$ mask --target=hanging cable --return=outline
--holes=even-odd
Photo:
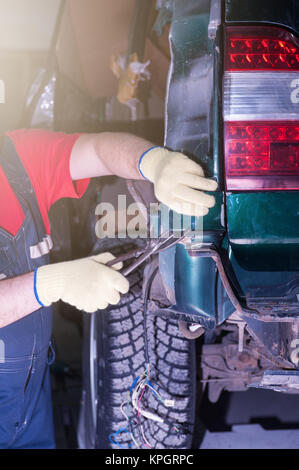
[[[127,445],[130,449],[133,443],[138,448],[145,446],[150,449],[152,447],[146,437],[143,425],[141,420],[141,416],[146,419],[156,422],[168,424],[172,432],[178,433],[183,431],[182,425],[175,423],[143,407],[142,404],[147,391],[151,392],[151,394],[167,408],[176,406],[174,400],[167,399],[163,399],[161,395],[150,380],[151,370],[149,356],[149,343],[147,325],[148,302],[149,300],[151,287],[159,268],[156,268],[151,274],[146,284],[144,295],[143,320],[144,332],[144,341],[145,367],[143,374],[136,377],[133,382],[129,390],[128,396],[128,400],[123,402],[120,406],[120,410],[127,423],[127,425],[109,436],[110,442],[119,447],[123,448],[118,440],[118,436],[122,433],[128,433],[131,438],[131,444]],[[139,443],[134,433],[136,429],[139,434],[140,441],[144,444]],[[130,416],[130,404],[133,413],[136,417],[134,420],[134,415]],[[125,405],[128,407],[124,410]]]
[[[158,266],[153,272],[149,278],[146,285],[144,296],[143,318],[144,329],[145,351],[145,360],[149,370],[150,366],[149,355],[149,345],[148,338],[146,320],[147,322],[147,310],[150,291],[154,279],[159,269]]]

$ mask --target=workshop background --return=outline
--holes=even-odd
[[[132,24],[140,19],[134,17],[134,0],[114,0],[110,2],[102,0],[0,0],[0,82],[5,99],[0,108],[0,131],[23,127],[38,127],[67,132],[100,132],[104,130],[123,130],[143,136],[159,144],[163,144],[164,122],[164,101],[168,70],[170,62],[167,23],[160,37],[153,29],[157,13],[154,2],[148,2],[143,14],[148,16],[149,35],[132,37]],[[223,393],[219,402],[213,406],[204,396],[201,409],[202,420],[208,430],[201,448],[299,448],[299,398],[267,391],[251,390],[245,393]],[[52,368],[52,376],[57,448],[78,448],[76,432],[81,398],[82,314],[61,303],[56,309],[54,332],[57,359]],[[52,208],[51,217],[54,242],[53,261],[66,260],[88,255],[96,242],[93,228],[95,223],[94,210],[99,199],[111,202],[117,193],[127,191],[123,182],[115,178],[93,182],[82,201],[62,200]],[[138,54],[137,60],[149,65],[136,75],[143,78],[138,88],[138,99],[135,91],[122,88],[121,54],[127,57],[134,52]],[[128,204],[132,201],[128,193]],[[139,46],[132,49],[132,43]]]

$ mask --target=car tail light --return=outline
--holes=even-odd
[[[226,36],[224,86],[224,104],[226,185],[228,190],[292,190],[299,189],[299,41],[293,34],[275,27],[242,27],[226,27]]]

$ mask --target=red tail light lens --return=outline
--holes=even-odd
[[[226,36],[223,111],[225,130],[226,185],[228,190],[299,190],[299,41],[292,33],[275,27],[227,27]]]
[[[264,187],[258,177],[269,176],[274,176],[273,184],[269,179],[264,189],[277,189],[277,176],[282,181],[283,179],[290,181],[290,179],[284,177],[291,177],[293,189],[299,189],[299,125],[287,123],[267,122],[254,123],[234,122],[226,123],[225,129],[226,147],[226,168],[227,182],[230,189],[244,189],[244,184],[248,189],[248,179],[242,186],[242,177],[250,178],[251,189],[255,189]],[[233,180],[237,177],[236,181]]]
[[[249,70],[299,70],[299,46],[297,38],[287,31],[280,30],[279,28],[265,27],[262,28],[258,27],[236,27],[234,28],[228,28],[226,47],[226,70],[234,71]]]

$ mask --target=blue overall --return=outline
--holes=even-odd
[[[49,368],[50,359],[49,355],[52,327],[52,308],[40,308],[39,310],[9,326],[0,329],[0,449],[44,449],[55,448]],[[49,255],[33,256],[30,247],[39,246],[46,236],[46,232],[33,188],[25,169],[15,150],[13,143],[9,138],[5,136],[0,153],[0,164],[25,214],[25,219],[16,236],[12,235],[0,227],[0,279],[10,278],[30,272],[36,268],[49,263]]]

